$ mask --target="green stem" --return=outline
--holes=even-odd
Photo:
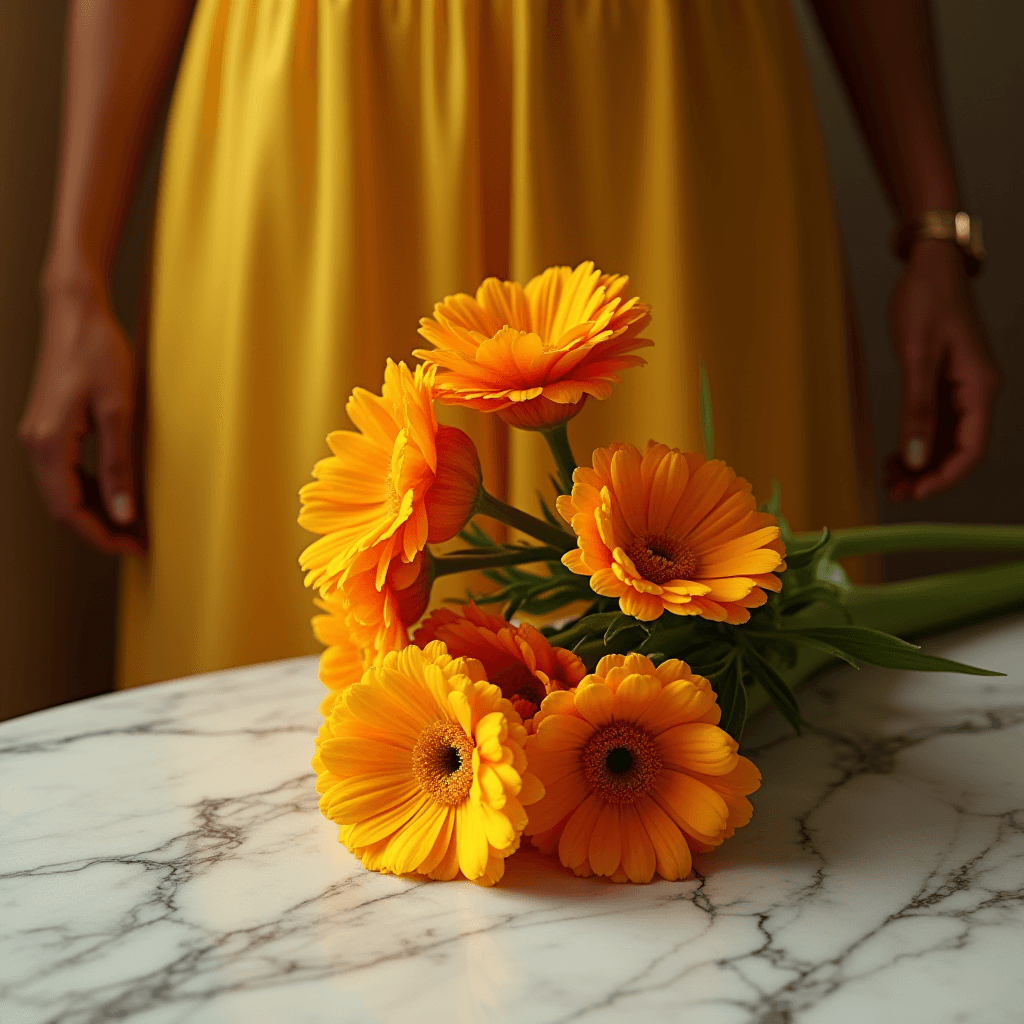
[[[576,538],[542,520],[508,504],[481,489],[475,512],[492,518],[524,533],[556,549],[558,553],[564,553],[575,546]]]
[[[563,492],[567,494],[571,493],[573,482],[573,473],[577,466],[568,438],[568,421],[564,421],[551,427],[541,431],[556,463],[559,479]]]
[[[967,624],[978,619],[1024,606],[1024,561],[879,585],[853,585],[841,601],[851,611],[855,624],[879,629],[904,638],[918,638]],[[834,659],[805,645],[798,645],[797,665],[780,672],[793,688],[802,685],[825,669],[837,664]],[[825,604],[792,617],[793,626],[835,625],[834,615]],[[748,718],[769,703],[769,697],[760,686],[748,691]]]
[[[549,546],[535,546],[515,551],[504,551],[494,554],[490,554],[484,551],[479,554],[448,556],[435,556],[433,560],[434,577],[469,571],[474,571],[497,567],[537,562],[558,561],[561,551]]]
[[[828,552],[833,559],[855,556],[918,550],[1024,550],[1024,527],[1004,525],[973,525],[926,523],[906,523],[833,530]],[[801,546],[808,546],[818,539],[818,534],[797,534],[793,539]]]
[[[855,585],[842,599],[857,624],[885,630],[898,636],[921,636],[941,631],[1024,603],[1024,561],[1020,561],[878,585]]]

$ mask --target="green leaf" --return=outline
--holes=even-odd
[[[637,619],[623,613],[618,613],[608,625],[605,631],[603,639],[606,644],[610,643],[617,635],[625,630],[633,628],[639,628],[641,625]]]
[[[550,636],[556,646],[568,647],[576,644],[582,639],[602,634],[620,613],[616,612],[598,613],[587,614]]]
[[[786,558],[787,570],[799,570],[809,566],[815,560],[815,556],[827,545],[831,537],[830,531],[826,528],[822,532],[822,536],[812,546],[793,551],[787,550]]]
[[[563,530],[565,529],[565,523],[561,518],[551,511],[542,493],[537,489],[537,498],[540,505],[543,517],[549,524]],[[551,475],[550,479],[556,491],[556,494],[562,494],[555,478]]]
[[[579,594],[573,590],[568,591],[562,590],[549,593],[544,596],[531,597],[523,602],[522,607],[524,611],[534,615],[544,615],[558,610],[579,599]]]
[[[663,629],[649,635],[640,648],[641,653],[646,653],[646,647],[663,651],[670,657],[680,657],[688,661],[688,654],[696,642],[693,628],[688,625],[684,626]]]
[[[745,723],[747,707],[747,698],[743,680],[742,654],[737,652],[735,657],[731,659],[726,668],[710,680],[717,696],[722,715],[719,726],[739,743]]]
[[[861,666],[857,662],[853,657],[841,649],[819,638],[802,635],[799,640],[837,659],[844,661],[854,668],[859,670]]]
[[[755,651],[748,648],[746,652],[748,668],[751,674],[767,693],[774,704],[798,734],[802,735],[802,726],[807,724],[802,718],[796,698],[789,686],[768,662]]]
[[[793,538],[793,534],[788,522],[781,512],[781,486],[778,480],[774,478],[771,481],[771,497],[761,505],[759,510],[773,515],[777,519],[781,534],[781,538],[787,546],[791,544]]]
[[[474,547],[479,547],[490,548],[497,547],[496,543],[486,534],[478,524],[474,522],[469,522],[458,534],[459,538]]]
[[[759,511],[768,513],[776,517],[780,515],[781,499],[781,485],[777,479],[772,478],[770,483],[771,491],[770,498],[761,504]]]
[[[706,361],[702,357],[699,362],[699,410],[703,447],[703,453],[706,460],[714,459],[714,421],[710,389]]]
[[[786,631],[787,635],[821,641],[867,663],[889,668],[922,671],[943,671],[985,676],[1002,676],[1006,673],[979,668],[922,652],[918,646],[881,631],[861,626],[822,627]]]

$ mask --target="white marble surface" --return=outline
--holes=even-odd
[[[931,643],[929,649],[1009,672],[1005,679],[844,669],[813,683],[804,699],[815,733],[798,740],[772,715],[754,723],[746,744],[765,776],[752,823],[714,855],[696,857],[698,875],[683,882],[628,886],[575,877],[536,853],[515,857],[500,887],[415,882],[366,873],[335,840],[335,828],[318,815],[309,763],[320,693],[313,659],[261,666],[106,696],[0,725],[0,1022],[134,1022],[449,1022],[664,1021],[709,1024],[1017,1023],[1024,1020],[1024,617],[1016,616]]]

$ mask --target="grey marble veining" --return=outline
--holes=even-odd
[[[1007,679],[838,670],[808,687],[804,711],[816,729],[800,740],[769,714],[748,732],[747,751],[765,773],[753,822],[715,854],[696,857],[697,873],[684,882],[631,886],[578,878],[530,850],[514,857],[498,889],[388,878],[365,872],[336,841],[336,828],[319,817],[309,764],[320,696],[313,659],[253,667],[85,701],[0,725],[0,1020],[5,1024],[313,1021],[603,1022],[637,1019],[702,1024],[948,1024],[1018,1024],[1024,1017],[1024,617],[1016,616],[929,644],[930,649],[1009,672]]]

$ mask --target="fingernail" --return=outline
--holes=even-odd
[[[120,524],[125,525],[131,522],[133,518],[133,505],[131,497],[127,492],[120,492],[113,497],[111,502],[113,519]]]
[[[914,437],[909,440],[905,446],[904,459],[907,468],[917,471],[924,468],[927,461],[927,450],[925,442],[921,437]]]

